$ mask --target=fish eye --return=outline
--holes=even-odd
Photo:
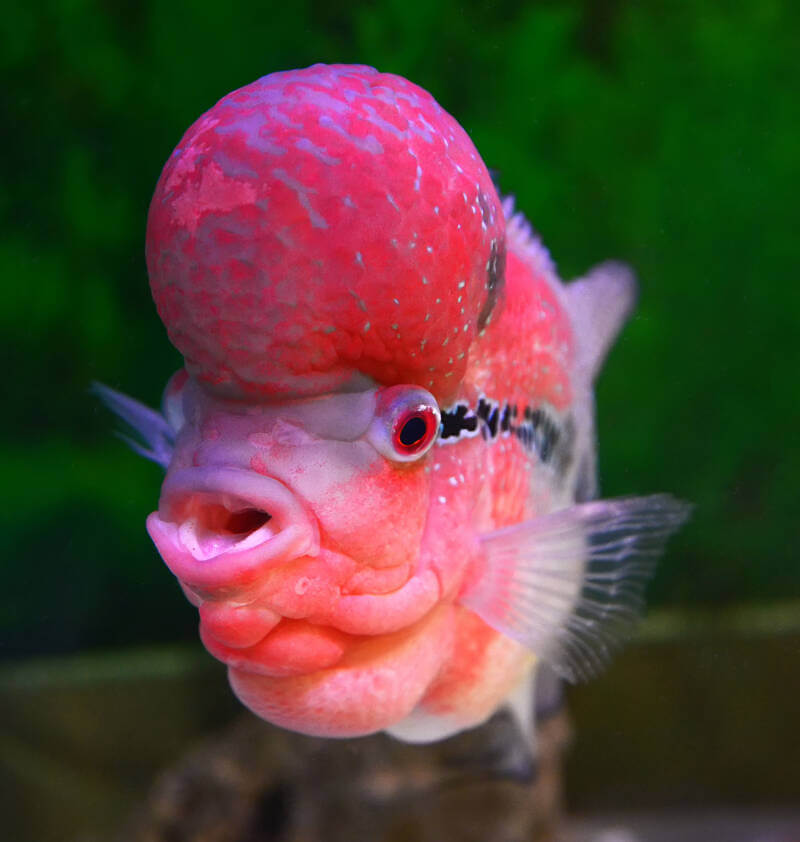
[[[434,397],[427,391],[418,387],[404,385],[391,387],[378,391],[376,398],[376,412],[367,434],[368,439],[378,451],[393,461],[408,462],[417,460],[429,450],[438,435],[441,419],[439,407]]]

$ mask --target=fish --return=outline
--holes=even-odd
[[[320,737],[353,737],[383,731],[408,742],[432,742],[479,725],[507,706],[530,734],[533,685],[543,663],[571,682],[595,676],[630,633],[643,609],[644,589],[669,536],[688,518],[690,506],[668,494],[598,500],[593,385],[608,350],[635,305],[636,281],[627,265],[607,261],[569,284],[561,281],[549,253],[511,197],[502,198],[468,133],[426,91],[402,77],[359,65],[320,65],[270,74],[225,96],[190,127],[165,165],[149,208],[146,239],[147,272],[158,312],[185,364],[168,382],[159,411],[102,385],[100,397],[133,430],[132,447],[166,469],[157,510],[146,519],[149,535],[200,617],[200,640],[227,668],[232,691],[257,716],[286,729]]]

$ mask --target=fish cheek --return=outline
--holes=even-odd
[[[364,442],[321,441],[317,445],[289,446],[277,443],[270,436],[260,444],[256,457],[249,462],[252,469],[282,481],[308,505],[318,522],[323,546],[346,555],[358,563],[378,568],[389,567],[417,559],[428,502],[428,480],[422,463],[396,464],[379,455],[372,446]]]
[[[315,501],[314,509],[319,521],[324,543],[332,542],[339,551],[368,566],[383,568],[416,561],[419,556],[421,539],[425,523],[429,496],[429,481],[422,464],[398,465],[379,458],[365,471],[328,488],[325,498]]]

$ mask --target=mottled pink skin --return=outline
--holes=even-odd
[[[151,205],[147,235],[147,259],[153,296],[174,344],[184,354],[189,372],[221,394],[260,397],[312,395],[341,388],[358,371],[382,383],[418,383],[443,400],[453,395],[466,367],[465,355],[478,331],[478,319],[488,300],[486,263],[503,234],[503,216],[490,176],[465,132],[426,92],[402,78],[363,66],[314,66],[304,70],[272,74],[226,96],[187,131],[162,173]]]
[[[349,737],[392,727],[412,716],[442,720],[442,734],[485,720],[532,666],[532,655],[458,604],[459,592],[482,564],[479,535],[564,504],[550,477],[515,437],[439,442],[417,462],[396,463],[375,449],[368,424],[381,405],[369,389],[406,382],[429,389],[443,408],[460,399],[474,405],[480,395],[568,411],[574,399],[572,330],[547,258],[523,238],[510,236],[504,289],[495,284],[488,267],[503,258],[505,220],[488,173],[463,130],[423,91],[404,80],[363,67],[319,67],[273,75],[226,97],[188,131],[160,179],[148,222],[148,262],[154,296],[173,341],[185,356],[191,377],[172,381],[185,420],[149,532],[201,615],[201,636],[209,651],[229,665],[232,687],[247,706],[267,720],[308,734]],[[238,496],[272,515],[263,542],[196,559],[180,541],[181,524],[217,521],[222,496]],[[320,395],[347,391],[340,415]]]

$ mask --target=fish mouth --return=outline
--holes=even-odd
[[[184,468],[170,473],[163,484],[158,510],[147,518],[147,529],[159,552],[170,570],[180,581],[192,601],[230,599],[242,604],[253,601],[258,596],[258,585],[268,570],[302,556],[316,556],[319,552],[319,534],[315,523],[296,496],[277,480],[242,469],[225,467]]]

